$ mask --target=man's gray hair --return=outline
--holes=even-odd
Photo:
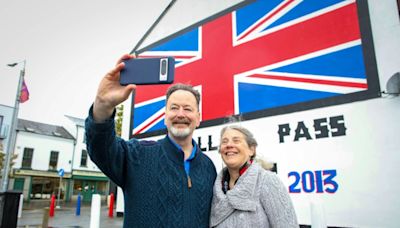
[[[169,87],[166,93],[166,102],[167,104],[168,100],[172,93],[176,92],[174,91],[182,90],[187,91],[191,93],[192,93],[196,100],[197,105],[197,109],[199,110],[200,98],[200,93],[196,90],[194,89],[192,85],[187,84],[177,83],[178,84],[173,84],[173,85]]]

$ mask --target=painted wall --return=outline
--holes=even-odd
[[[300,224],[312,224],[311,205],[322,207],[327,225],[353,227],[397,227],[400,220],[397,214],[400,209],[400,199],[395,195],[400,189],[400,181],[394,177],[398,170],[397,165],[400,160],[400,145],[398,132],[400,128],[400,96],[383,95],[381,98],[283,115],[242,122],[243,126],[248,127],[255,135],[259,142],[258,153],[267,160],[277,163],[279,176],[292,192],[296,192],[291,194]],[[400,72],[400,59],[398,55],[400,51],[400,30],[399,17],[395,1],[387,1],[383,2],[369,1],[370,13],[381,88],[385,90],[387,80],[396,72]],[[218,132],[221,126],[196,130],[196,135],[205,138],[212,135],[218,143]],[[320,126],[326,126],[329,137],[315,138],[322,133],[315,128],[315,121],[323,119]],[[280,140],[279,125],[290,126],[290,134]],[[335,123],[345,127],[345,135],[332,136],[339,128]],[[301,137],[295,142],[297,128]],[[306,130],[310,135],[312,139],[306,140]],[[217,152],[212,150],[211,156],[215,157]],[[343,120],[335,122],[336,116]],[[317,181],[320,176],[323,181]],[[330,175],[333,171],[337,175]],[[218,167],[220,161],[216,160]]]
[[[400,143],[398,134],[400,127],[400,97],[382,94],[382,97],[351,103],[246,121],[239,123],[251,130],[255,135],[259,143],[257,154],[266,160],[277,164],[278,174],[287,187],[293,200],[300,224],[311,224],[317,215],[312,213],[314,207],[322,208],[318,216],[323,216],[328,226],[361,227],[397,227],[400,221],[398,214],[400,207],[400,198],[396,196],[400,189],[400,181],[396,177],[397,165],[400,161]],[[393,74],[400,71],[400,59],[398,55],[400,51],[400,26],[396,0],[376,1],[368,0],[373,38],[381,89],[385,91],[386,83]],[[196,130],[194,137],[197,141],[200,136],[201,141],[206,145],[210,137],[214,146],[219,145],[219,131],[224,126],[215,126]],[[217,169],[221,169],[223,165],[216,149],[204,152],[214,160]],[[124,122],[124,136],[128,135],[129,123]],[[156,140],[162,136],[151,137]],[[125,111],[125,115],[129,115],[129,111]],[[129,108],[129,102],[124,106]]]

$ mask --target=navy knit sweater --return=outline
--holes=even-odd
[[[156,142],[140,142],[134,139],[127,141],[115,137],[114,124],[113,118],[101,124],[96,124],[93,119],[91,109],[85,124],[87,147],[90,157],[103,172],[113,181],[123,189],[125,206],[124,215],[124,227],[128,228],[135,227],[209,227],[209,219],[214,181],[216,177],[216,170],[211,160],[198,149],[190,167],[191,188],[189,188],[183,160],[183,152],[178,150],[168,137]]]

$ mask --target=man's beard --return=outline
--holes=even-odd
[[[171,126],[170,131],[169,131],[172,136],[176,138],[183,139],[187,137],[191,134],[190,128],[188,127],[181,129],[176,128],[173,126]]]

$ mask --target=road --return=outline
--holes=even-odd
[[[80,215],[78,217],[76,214],[76,208],[72,207],[63,207],[63,205],[60,209],[56,209],[55,212],[54,217],[50,217],[48,221],[48,226],[55,228],[67,227],[72,228],[90,228],[90,218],[91,210],[90,206],[85,206],[81,207]],[[22,212],[22,216],[18,219],[17,228],[34,228],[41,227],[45,210],[43,208],[39,209],[38,208],[34,209],[24,209]],[[109,228],[121,228],[123,224],[123,217],[117,217],[114,209],[114,217],[112,218],[108,217],[108,208],[102,205],[100,215],[100,227]]]

